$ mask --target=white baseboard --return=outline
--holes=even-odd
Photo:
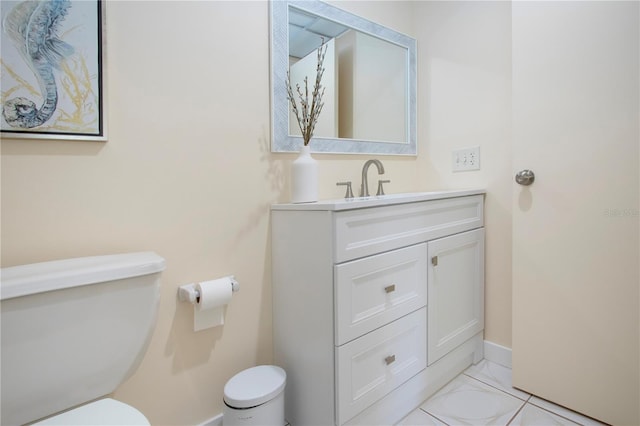
[[[489,361],[496,363],[505,367],[512,368],[512,349],[484,340],[484,358]]]
[[[222,412],[216,416],[198,425],[199,426],[222,426],[223,416]]]

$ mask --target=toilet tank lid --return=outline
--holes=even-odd
[[[0,300],[74,287],[94,284],[109,281],[128,278],[160,272],[165,269],[165,259],[153,252],[138,252],[132,253],[86,257],[60,260],[9,267],[0,269]]]

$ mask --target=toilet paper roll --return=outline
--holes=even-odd
[[[224,306],[231,300],[232,292],[232,276],[195,284],[199,294],[199,298],[196,304],[194,315],[194,330],[196,331],[217,326],[224,324]]]

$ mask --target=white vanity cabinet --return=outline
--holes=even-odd
[[[413,194],[407,197],[383,197],[349,201],[339,200],[305,204],[282,204],[272,206],[272,263],[274,362],[288,372],[285,393],[285,417],[293,425],[390,424],[396,422],[471,363],[482,358],[484,264],[483,191],[454,191],[443,193]]]

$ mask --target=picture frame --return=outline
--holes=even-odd
[[[35,2],[1,0],[0,13],[3,24],[0,60],[1,71],[0,76],[0,134],[3,138],[56,140],[107,141],[106,93],[105,14],[106,0],[66,0],[60,1],[42,0]]]

